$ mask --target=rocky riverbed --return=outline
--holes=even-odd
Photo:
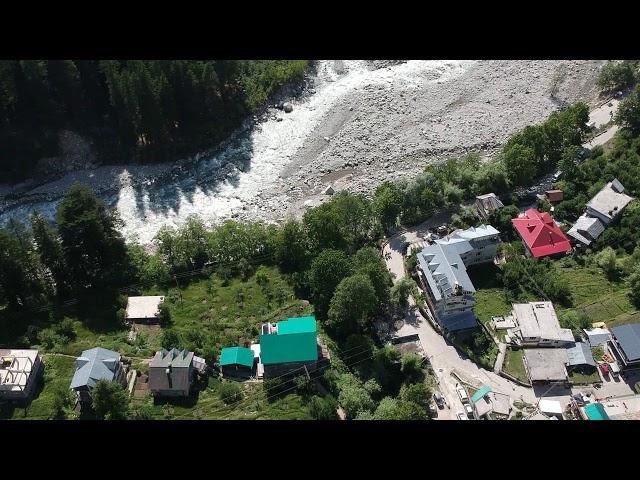
[[[317,64],[302,93],[278,101],[290,101],[293,109],[289,114],[278,108],[268,108],[257,118],[252,119],[215,151],[175,163],[146,166],[106,166],[70,173],[57,180],[32,188],[0,188],[0,223],[13,216],[21,218],[36,209],[51,217],[64,190],[75,181],[87,183],[111,206],[117,208],[124,221],[123,234],[147,244],[162,225],[179,225],[191,214],[200,215],[207,223],[216,223],[228,218],[277,221],[289,215],[300,215],[308,206],[317,204],[330,197],[322,193],[329,185],[335,190],[369,193],[382,181],[412,175],[422,170],[427,163],[473,150],[492,156],[511,133],[530,124],[540,122],[565,102],[596,101],[595,80],[601,61],[322,61]]]

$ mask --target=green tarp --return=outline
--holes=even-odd
[[[222,349],[220,357],[220,366],[233,365],[242,365],[252,369],[254,361],[254,354],[251,349],[242,347],[227,347]]]
[[[584,410],[589,420],[610,420],[610,418],[604,409],[601,403],[592,403],[594,404],[589,404],[584,407]]]
[[[474,404],[477,402],[486,395],[492,391],[491,387],[489,386],[484,386],[478,390],[472,395],[471,400]]]

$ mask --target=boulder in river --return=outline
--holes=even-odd
[[[293,106],[290,102],[286,102],[283,104],[283,108],[286,114],[292,112],[293,108]]]

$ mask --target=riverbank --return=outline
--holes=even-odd
[[[124,221],[123,232],[128,239],[148,243],[162,225],[179,225],[191,214],[198,214],[208,223],[217,223],[229,218],[277,221],[289,215],[300,215],[306,207],[320,203],[326,196],[321,193],[328,185],[353,192],[370,193],[380,182],[410,176],[422,170],[427,163],[472,150],[479,150],[486,156],[492,156],[509,135],[527,125],[542,121],[563,102],[587,101],[593,103],[597,97],[595,82],[600,61],[422,61],[373,63],[365,61],[319,61],[315,66],[315,76],[309,79],[303,92],[291,99],[294,110],[290,113],[270,107],[223,143],[216,151],[171,164],[101,167],[69,174],[57,180],[0,201],[0,223],[12,216],[23,218],[35,209],[51,217],[64,191],[75,181],[89,184],[107,204],[117,209]]]

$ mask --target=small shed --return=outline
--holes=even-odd
[[[136,323],[158,323],[159,309],[160,305],[164,300],[164,296],[130,296],[128,299],[126,313],[126,317],[128,321]]]
[[[252,349],[243,347],[235,346],[237,347],[227,347],[222,349],[220,357],[220,365],[224,377],[247,377],[252,375],[254,363],[254,352]]]
[[[610,332],[605,328],[594,328],[590,330],[584,330],[586,336],[591,347],[594,348],[602,345],[606,345],[610,338]]]
[[[591,351],[590,345],[585,342],[576,342],[574,346],[567,348],[568,366],[574,369],[585,369],[591,371],[595,370],[596,364]]]
[[[562,201],[564,197],[564,194],[562,190],[554,189],[556,190],[547,190],[545,193],[547,200],[551,203],[556,203]]]

